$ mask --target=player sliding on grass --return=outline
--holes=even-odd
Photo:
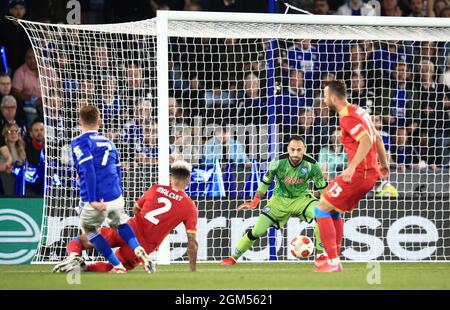
[[[346,96],[346,87],[344,82],[334,80],[327,83],[324,90],[324,95],[327,106],[339,114],[341,133],[341,141],[348,155],[349,161],[348,167],[328,185],[321,198],[320,202],[315,211],[316,220],[320,229],[320,235],[329,257],[327,263],[317,269],[316,272],[339,272],[343,270],[339,259],[343,235],[344,225],[340,213],[353,210],[363,196],[373,188],[380,176],[384,178],[389,177],[389,168],[382,139],[373,125],[369,114],[363,109],[357,105],[353,105],[348,102]],[[377,155],[380,162],[381,172],[378,166]]]
[[[128,220],[128,224],[132,227],[136,234],[138,240],[148,254],[156,250],[167,235],[182,222],[185,226],[188,240],[188,253],[191,271],[196,271],[197,243],[195,235],[198,218],[196,204],[183,192],[190,181],[191,165],[183,161],[178,161],[173,163],[171,167],[170,186],[154,185],[136,202],[134,209],[135,216]],[[54,267],[53,272],[68,272],[76,268],[87,271],[96,272],[109,272],[114,267],[108,262],[98,262],[90,264],[85,264],[81,256],[81,251],[92,247],[84,235],[72,240],[68,245],[67,250],[69,257],[63,262]],[[118,247],[116,255],[126,269],[130,270],[139,265],[139,260],[131,249],[121,238],[116,231],[108,227],[102,227],[99,232],[108,242],[111,247]]]
[[[276,177],[276,185],[272,196],[267,205],[261,213],[254,227],[245,234],[240,241],[231,257],[225,258],[220,265],[230,265],[235,264],[238,258],[244,254],[254,243],[259,238],[265,234],[269,227],[274,227],[277,229],[284,227],[291,215],[309,223],[314,220],[314,210],[318,203],[318,199],[313,195],[309,189],[309,184],[312,180],[316,189],[321,193],[326,188],[327,184],[323,176],[319,166],[313,158],[305,154],[305,144],[302,138],[298,136],[292,136],[289,141],[288,148],[288,154],[283,155],[277,160],[270,163],[269,168],[258,188],[254,198],[250,203],[241,204],[238,208],[238,210],[245,208],[250,209],[256,208],[262,198],[266,193],[269,187]],[[315,242],[317,253],[315,264],[318,268],[327,261],[326,255],[319,239],[318,228],[316,224],[315,229]]]
[[[117,258],[109,245],[98,230],[106,218],[109,225],[115,227],[123,240],[127,243],[144,265],[145,270],[150,274],[153,270],[152,264],[144,250],[137,240],[132,228],[127,223],[128,217],[124,211],[125,202],[122,195],[121,178],[121,165],[116,147],[109,139],[98,133],[101,122],[99,109],[94,106],[88,105],[81,108],[79,112],[79,122],[82,133],[71,142],[74,164],[79,178],[81,202],[80,224],[89,241],[113,266],[113,272],[121,273],[127,271]]]

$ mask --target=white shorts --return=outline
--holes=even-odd
[[[114,228],[122,224],[126,224],[130,217],[125,213],[124,208],[125,203],[122,195],[120,197],[110,202],[106,202],[106,210],[101,212],[92,207],[89,203],[85,202],[81,202],[80,224],[83,228],[85,227],[91,230],[96,230],[102,225],[105,220],[108,225]]]

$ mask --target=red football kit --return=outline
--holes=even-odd
[[[376,137],[377,132],[372,123],[369,114],[362,108],[356,105],[349,104],[339,113],[341,134],[340,140],[348,154],[349,162],[353,160],[358,148],[360,139],[367,134],[373,144],[370,150],[366,156],[357,167],[350,183],[344,182],[340,176],[336,177],[328,186],[321,197],[332,206],[344,212],[353,210],[357,205],[360,199],[373,188],[376,182],[381,176],[377,160]]]
[[[140,245],[149,253],[155,250],[169,233],[181,223],[184,223],[187,233],[195,233],[197,229],[197,222],[198,218],[197,209],[194,202],[182,191],[175,189],[170,186],[165,186],[154,184],[136,203],[140,209],[140,212],[128,221],[134,232]],[[121,238],[119,234],[114,229],[107,227],[102,227],[100,230],[101,235],[105,238],[112,247],[120,247],[115,253],[126,269],[132,269],[139,265],[139,261],[134,252]]]

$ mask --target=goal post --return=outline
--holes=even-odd
[[[436,18],[364,17],[200,12],[158,11],[156,19],[123,24],[101,25],[53,25],[19,21],[31,39],[38,63],[43,98],[47,137],[54,141],[46,146],[48,188],[46,192],[42,236],[35,262],[51,262],[61,259],[66,242],[77,232],[77,186],[67,154],[67,145],[76,133],[76,111],[82,104],[93,103],[99,106],[104,116],[104,133],[110,135],[117,144],[125,163],[123,184],[128,209],[152,182],[169,183],[169,163],[178,158],[193,163],[193,179],[186,191],[196,201],[199,211],[198,233],[199,261],[218,261],[231,254],[243,233],[255,223],[260,210],[236,212],[236,205],[253,197],[257,185],[272,159],[286,151],[286,139],[291,134],[301,134],[307,142],[307,152],[319,162],[328,178],[338,175],[347,162],[339,146],[336,116],[329,113],[322,99],[323,82],[329,78],[345,79],[348,87],[349,100],[366,107],[379,127],[392,160],[390,184],[380,184],[361,201],[357,210],[346,217],[343,259],[357,261],[379,260],[384,261],[448,261],[450,257],[450,191],[447,146],[449,109],[445,76],[450,35],[450,20]],[[293,261],[288,251],[288,240],[299,233],[312,236],[313,224],[291,217],[270,243],[265,235],[242,258],[246,261],[266,261],[273,257],[281,261]],[[185,229],[180,224],[160,249],[159,262],[187,262]],[[68,132],[58,136],[54,123],[56,109]],[[405,148],[411,150],[410,159],[402,153]],[[96,259],[95,253],[86,253],[87,258]],[[264,199],[260,209],[267,207]]]

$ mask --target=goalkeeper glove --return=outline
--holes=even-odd
[[[244,203],[238,206],[237,210],[245,209],[253,209],[257,207],[260,201],[260,197],[259,196],[255,196],[251,202]]]

